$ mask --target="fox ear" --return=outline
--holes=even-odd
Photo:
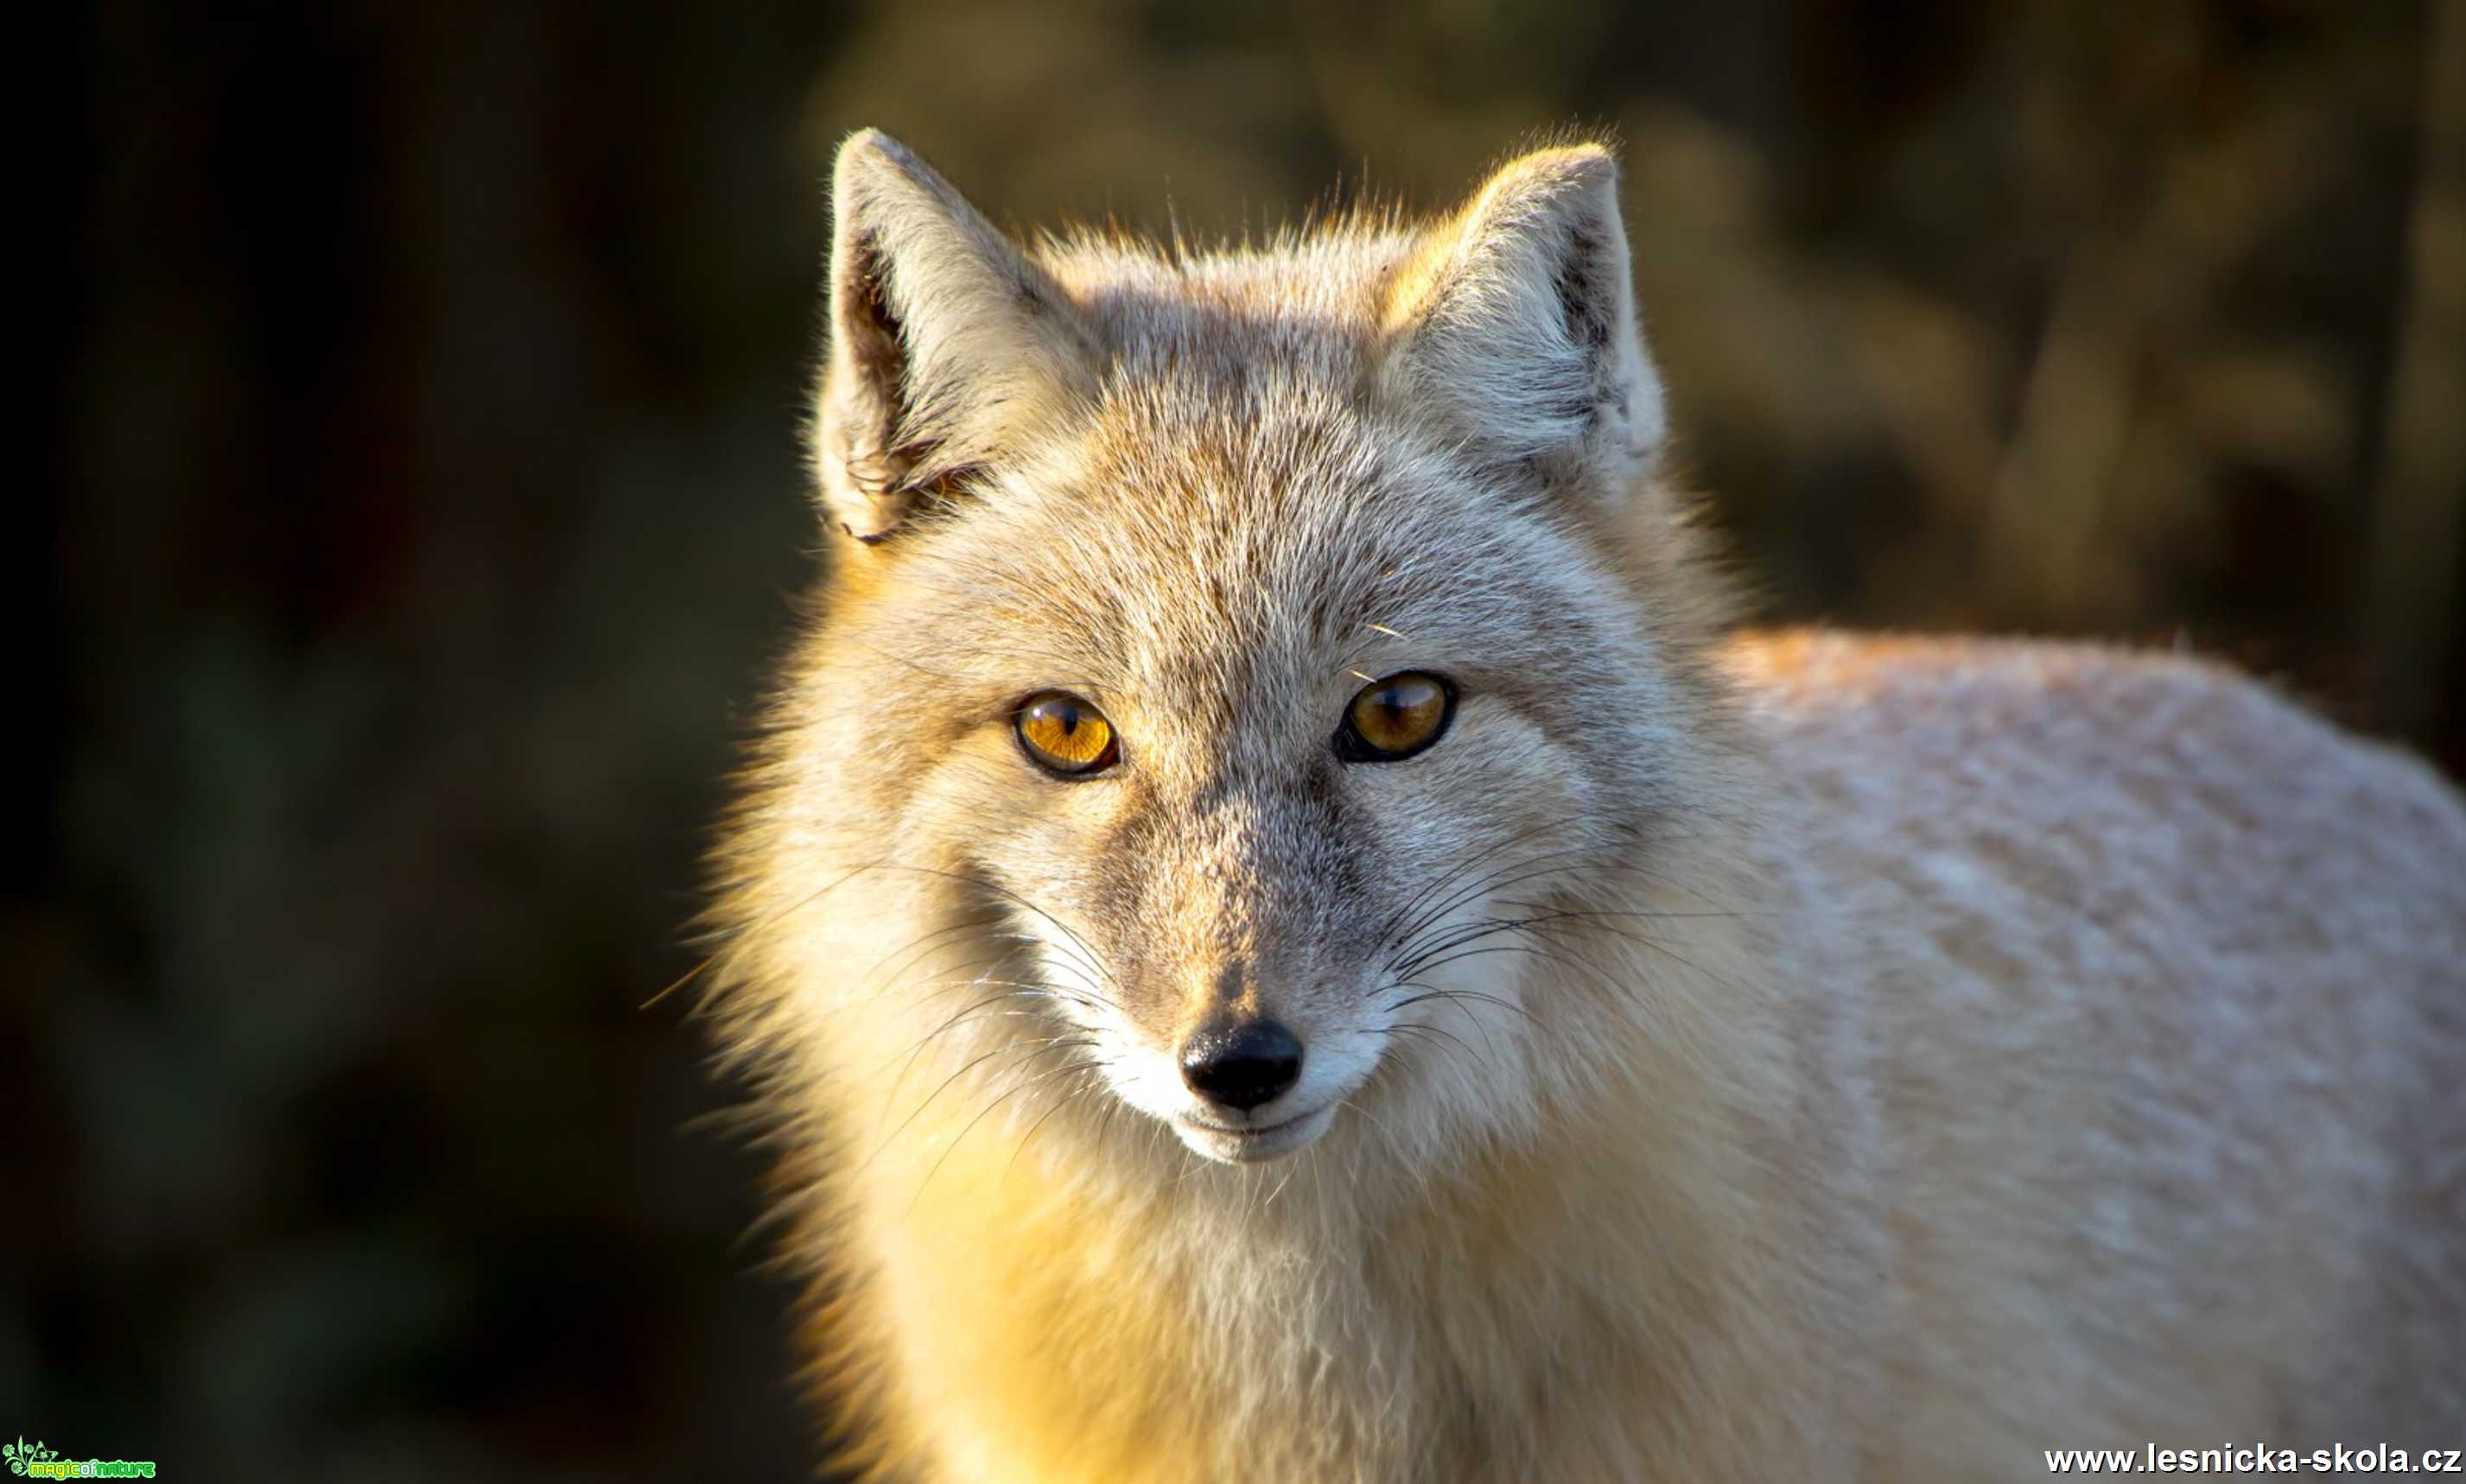
[[[1439,225],[1390,291],[1385,320],[1394,345],[1381,374],[1388,395],[1440,410],[1475,453],[1499,471],[1528,471],[1547,484],[1581,486],[1602,501],[1622,500],[1656,463],[1667,427],[1662,385],[1645,351],[1636,317],[1614,156],[1600,144],[1585,144],[1527,154],[1499,168],[1457,217]]]
[[[1058,286],[933,170],[889,136],[866,129],[844,142],[835,163],[827,361],[818,389],[810,453],[823,512],[844,534],[870,544],[899,526],[919,495],[948,491],[955,480],[994,460],[1013,434],[1058,410],[1085,376],[1080,316]]]

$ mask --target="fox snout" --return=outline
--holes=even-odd
[[[1309,1145],[1328,1128],[1340,1102],[1369,1072],[1353,1021],[1338,1007],[1351,998],[1336,986],[1352,978],[1290,943],[1245,944],[1224,958],[1195,949],[1177,973],[1162,965],[1129,1004],[1148,1011],[1131,1030],[1139,1044],[1118,1059],[1132,1071],[1116,1085],[1130,1101],[1169,1123],[1187,1147],[1213,1160],[1240,1163],[1277,1159]],[[1248,921],[1275,914],[1245,911]],[[1200,959],[1205,966],[1190,969],[1189,959]]]

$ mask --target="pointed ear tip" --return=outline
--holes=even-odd
[[[836,190],[843,194],[850,183],[868,176],[876,178],[914,175],[917,158],[896,138],[877,128],[866,127],[850,134],[835,152],[832,175]]]
[[[1610,144],[1596,140],[1584,140],[1531,151],[1513,159],[1500,173],[1533,180],[1578,185],[1588,185],[1616,181],[1619,169],[1618,152]]]
[[[857,129],[844,138],[835,153],[835,162],[842,167],[860,158],[882,156],[896,159],[905,157],[908,151],[895,138],[878,127],[867,126]]]
[[[1543,209],[1555,210],[1591,195],[1604,193],[1607,207],[1614,211],[1619,176],[1617,155],[1610,145],[1597,141],[1583,141],[1529,151],[1509,160],[1492,173],[1476,196],[1471,210],[1480,214],[1512,202],[1551,203]]]

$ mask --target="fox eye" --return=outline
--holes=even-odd
[[[1339,758],[1347,762],[1393,762],[1425,751],[1443,736],[1452,718],[1456,697],[1452,686],[1443,677],[1424,672],[1403,672],[1371,682],[1352,698],[1333,743]]]
[[[1034,695],[1022,701],[1014,716],[1014,728],[1023,749],[1034,763],[1050,772],[1063,777],[1080,777],[1104,770],[1118,761],[1118,740],[1109,720],[1089,701],[1066,692],[1049,691]]]

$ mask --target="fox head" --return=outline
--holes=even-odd
[[[1059,1140],[1094,1138],[1127,1110],[1210,1161],[1268,1162],[1340,1132],[1418,1168],[1474,1140],[1511,1139],[1588,1066],[1589,1026],[1636,1011],[1629,987],[1582,968],[1707,800],[1705,707],[1695,672],[1709,599],[1663,481],[1664,396],[1637,327],[1613,155],[1584,143],[1514,158],[1444,220],[1340,220],[1259,250],[1202,254],[1089,234],[1015,243],[902,144],[866,131],[838,153],[825,364],[810,445],[832,569],[758,782],[735,917],[774,957],[767,1027],[878,1096],[885,1140],[936,1096]]]

